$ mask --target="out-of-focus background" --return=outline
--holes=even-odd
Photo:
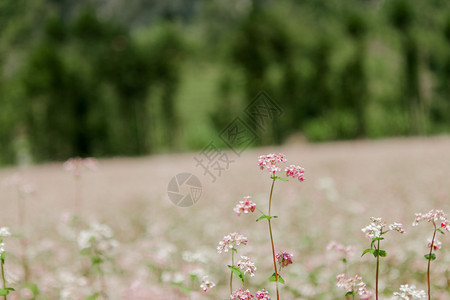
[[[427,0],[408,1],[398,0],[296,1],[292,0],[166,1],[159,0],[101,1],[3,0],[0,5],[0,163],[7,164],[62,160],[75,156],[107,157],[120,155],[127,156],[173,151],[200,150],[209,142],[263,90],[283,108],[283,116],[261,135],[256,144],[282,143],[293,137],[314,141],[440,134],[450,132],[450,2],[445,0]]]
[[[246,288],[253,293],[265,287],[276,300],[275,284],[267,280],[273,272],[272,252],[265,220],[255,222],[260,212],[237,216],[232,208],[248,194],[261,211],[268,212],[271,174],[257,166],[258,156],[270,153],[285,153],[289,163],[305,167],[305,180],[277,181],[273,193],[273,230],[276,252],[285,251],[294,254],[294,263],[281,271],[286,284],[279,288],[283,300],[318,300],[343,299],[347,291],[336,286],[336,275],[345,272],[347,276],[361,275],[371,292],[375,289],[375,258],[360,254],[371,244],[360,229],[370,224],[370,217],[381,217],[388,223],[401,222],[407,233],[388,232],[382,246],[389,254],[381,261],[379,295],[389,300],[402,284],[416,285],[421,290],[427,289],[427,240],[432,237],[433,226],[427,222],[412,228],[415,213],[438,209],[450,212],[450,18],[450,0],[91,0],[0,0],[0,253],[6,250],[6,286],[13,288],[7,300],[37,299],[86,300],[206,300],[229,299],[230,253],[217,254],[217,245],[229,232],[239,232],[248,238],[248,246],[239,247],[239,255],[249,256],[257,266],[255,278],[246,274],[244,286],[234,277],[233,289]],[[450,291],[449,235],[438,235],[442,245],[432,266],[432,299],[449,300]],[[204,293],[200,285],[210,280],[217,285]],[[4,226],[8,226],[12,236],[6,236]]]

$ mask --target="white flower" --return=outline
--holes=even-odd
[[[0,238],[10,237],[9,236],[11,235],[10,231],[8,227],[1,227],[0,230]]]
[[[395,292],[393,293],[394,297],[391,299],[402,300],[410,300],[421,299],[425,299],[427,295],[424,290],[417,290],[415,286],[414,285],[408,286],[407,284],[405,285],[401,285],[400,288],[400,292]]]

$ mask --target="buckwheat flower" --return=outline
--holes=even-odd
[[[69,159],[63,164],[63,168],[67,171],[72,173],[75,177],[79,177],[81,174],[81,170],[84,168],[90,170],[94,170],[94,171],[98,169],[98,161],[94,158],[86,158],[74,157],[76,158],[71,158]]]
[[[288,266],[288,265],[293,263],[292,260],[293,255],[289,253],[285,252],[280,252],[280,253],[276,255],[276,258],[282,269],[283,268]]]
[[[345,246],[341,244],[334,241],[331,241],[327,246],[326,250],[334,250],[341,253],[345,256],[353,256],[356,250],[357,249],[353,246]]]
[[[270,154],[259,156],[258,161],[258,165],[261,170],[267,169],[273,176],[276,173],[281,171],[281,168],[276,164],[281,163],[285,163],[287,160],[284,154],[279,153],[278,155],[274,153]]]
[[[450,223],[446,215],[443,211],[444,210],[437,210],[433,209],[426,213],[427,214],[417,213],[415,215],[416,217],[412,225],[417,226],[421,221],[425,220],[428,222],[433,222],[436,226],[448,230],[446,231],[450,231]]]
[[[433,244],[433,250],[436,251],[440,249],[441,249],[442,243],[443,242],[441,242],[436,239]],[[430,248],[431,248],[432,242],[431,244],[431,240],[429,240],[428,243],[427,247]]]
[[[372,223],[367,226],[361,229],[364,234],[365,232],[365,236],[370,239],[372,239],[380,237],[382,232],[382,226]]]
[[[11,235],[10,231],[8,227],[1,227],[0,230],[0,239],[11,236]]]
[[[204,276],[202,279],[202,281],[200,287],[203,291],[203,292],[207,292],[210,289],[215,287],[215,283],[211,281],[208,280],[208,276]]]
[[[256,271],[256,267],[254,263],[247,257],[245,256],[241,256],[241,260],[239,261],[238,261],[237,265],[243,272],[244,270],[244,274],[249,273],[250,276],[253,277],[255,276],[254,272]]]
[[[421,299],[425,299],[427,296],[426,292],[422,290],[417,290],[415,286],[413,285],[410,286],[406,284],[407,285],[401,285],[400,288],[400,292],[394,292],[393,295],[394,295],[393,300],[410,300]]]
[[[240,216],[243,211],[244,214],[248,214],[251,210],[251,212],[254,212],[256,208],[256,204],[250,200],[251,196],[246,196],[245,198],[244,196],[244,201],[239,201],[239,203],[233,209],[235,213],[239,216]]]
[[[217,248],[218,253],[227,252],[232,249],[236,249],[236,247],[242,244],[247,246],[248,241],[246,237],[239,233],[235,232],[224,236],[223,240],[219,242],[219,244]]]
[[[236,290],[230,295],[230,299],[233,300],[254,300],[254,296],[252,295],[248,289],[244,291],[240,290],[242,289],[240,288]]]
[[[394,223],[389,225],[389,230],[393,230],[397,231],[401,233],[404,233],[403,225],[399,223],[395,223],[394,221]]]
[[[286,176],[288,177],[299,178],[297,179],[301,182],[304,181],[304,168],[300,167],[301,166],[290,165],[290,166],[285,168]]]
[[[271,299],[267,290],[263,289],[261,290],[256,292],[256,299],[259,300],[271,300]]]
[[[3,187],[8,188],[14,188],[18,190],[21,194],[27,195],[31,194],[35,192],[36,188],[35,184],[32,183],[18,174],[14,174],[4,179],[2,182]]]
[[[336,286],[342,288],[346,290],[346,292],[354,292],[361,296],[362,299],[370,299],[372,296],[372,292],[370,292],[367,288],[366,284],[363,282],[361,277],[357,275],[353,277],[346,277],[345,274],[340,274],[336,276],[337,282]]]

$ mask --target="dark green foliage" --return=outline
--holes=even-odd
[[[4,0],[0,6],[0,164],[26,162],[30,157],[36,161],[61,160],[73,156],[139,155],[176,149],[202,148],[238,116],[244,119],[257,134],[259,144],[281,143],[293,135],[303,136],[312,141],[380,137],[407,134],[450,133],[450,2],[445,0],[341,1],[304,1],[282,0],[244,1],[232,0],[223,2],[200,0],[166,2],[162,1],[96,1]],[[282,115],[267,121],[263,128],[246,116],[244,110],[260,91],[265,91],[282,109]]]

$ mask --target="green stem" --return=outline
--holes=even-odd
[[[266,219],[268,220],[269,230],[271,243],[273,259],[275,275],[276,283],[277,300],[279,300],[279,291],[278,274],[276,262],[275,250],[274,246],[272,230],[271,224],[271,220],[270,218]],[[273,180],[270,193],[269,202],[269,218],[271,215],[271,207],[272,197],[274,185],[276,179],[277,178],[273,177]]]
[[[2,259],[1,262],[1,267],[2,283],[2,287],[4,291],[6,288],[6,282],[4,268],[4,263]],[[8,299],[7,298],[6,294],[4,297],[4,300]]]
[[[436,234],[437,229],[434,221],[433,219],[433,224],[435,229],[433,235],[432,241],[431,243],[430,250],[428,258],[427,276],[428,292],[428,299],[431,300],[431,284],[430,275],[431,257],[433,248]]]
[[[380,240],[378,240],[377,243],[377,249],[378,253],[377,257],[376,272],[376,300],[378,300],[378,286],[379,270],[379,262],[380,252],[379,254],[380,248]]]
[[[233,292],[232,286],[233,274],[233,270],[231,270],[230,279],[230,296]],[[232,251],[232,266],[234,266],[234,251]]]

